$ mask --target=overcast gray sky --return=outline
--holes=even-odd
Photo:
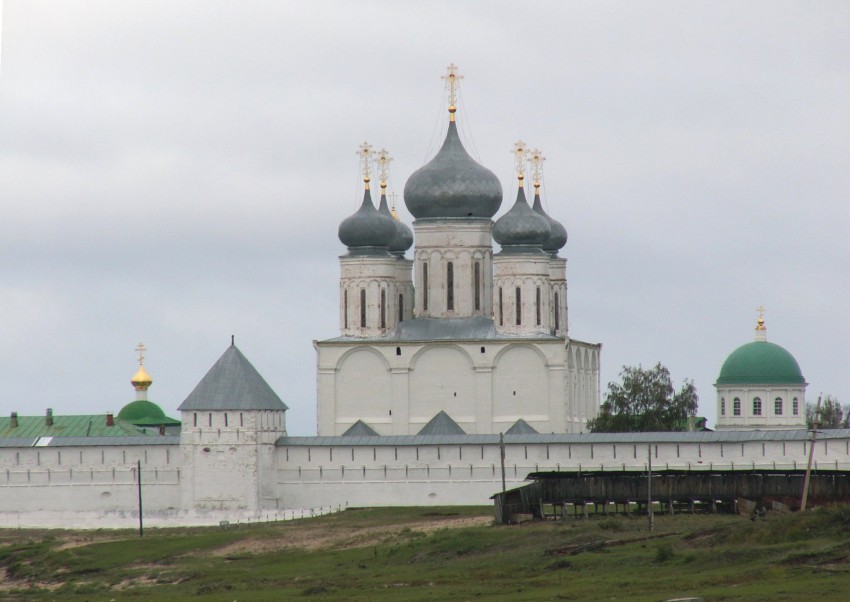
[[[73,414],[117,411],[134,396],[128,381],[137,368],[134,346],[142,340],[149,349],[145,365],[155,380],[149,395],[171,415],[236,335],[237,344],[289,406],[288,425],[292,434],[315,433],[315,356],[311,341],[338,335],[338,223],[354,210],[361,195],[355,150],[365,140],[393,154],[391,188],[399,194],[400,214],[411,223],[400,197],[406,178],[434,154],[445,124],[442,74],[452,61],[463,75],[459,121],[467,149],[502,179],[506,212],[515,196],[510,149],[518,138],[544,151],[546,209],[568,227],[569,329],[572,337],[603,344],[602,390],[624,365],[665,363],[676,381],[695,380],[702,412],[714,423],[714,382],[727,353],[752,339],[758,305],[767,307],[768,338],[793,352],[810,384],[809,399],[824,391],[850,403],[848,298],[850,294],[850,4],[843,2],[499,2],[63,1],[4,0],[0,80],[0,412]]]

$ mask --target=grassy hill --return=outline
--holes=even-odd
[[[847,600],[850,593],[850,506],[837,506],[794,515],[771,515],[756,521],[732,515],[657,516],[655,533],[648,533],[646,517],[607,517],[506,526],[492,525],[492,508],[424,508],[354,509],[324,517],[281,523],[209,529],[148,530],[141,540],[133,531],[0,531],[0,598],[7,600],[189,600],[218,601],[299,600],[392,601],[443,600],[652,600],[696,595],[708,600]]]

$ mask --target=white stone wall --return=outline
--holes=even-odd
[[[277,481],[283,507],[302,507],[309,504],[331,506],[358,506],[490,504],[489,496],[501,489],[501,469],[499,447],[496,443],[483,445],[329,446],[280,447],[278,451]],[[564,443],[506,444],[506,487],[511,488],[523,484],[525,477],[532,472],[566,470],[599,470],[617,472],[625,470],[645,470],[650,454],[653,468],[698,470],[723,469],[803,469],[807,464],[809,441],[771,441],[724,442]],[[840,438],[817,441],[813,460],[819,470],[850,469],[850,438],[849,434]]]
[[[468,434],[497,433],[506,430],[519,418],[523,418],[540,432],[570,432],[596,413],[598,405],[598,346],[587,348],[592,359],[568,371],[581,381],[574,385],[568,381],[567,356],[562,339],[534,339],[519,341],[482,341],[407,343],[373,341],[355,344],[316,342],[318,361],[318,434],[339,436],[360,418],[382,435],[414,435],[440,411],[446,411]]]
[[[788,386],[762,385],[745,386],[739,385],[716,385],[717,393],[717,413],[716,430],[784,429],[793,428],[806,428],[805,409],[805,385]],[[757,415],[754,411],[754,400],[761,400],[761,413]],[[776,399],[781,400],[782,414],[776,414]],[[735,401],[740,401],[740,415],[735,414]],[[797,412],[793,412],[796,400]]]
[[[587,431],[587,422],[598,415],[600,400],[600,375],[599,368],[601,348],[601,344],[592,344],[574,340],[568,340],[566,348],[567,362],[567,374],[566,378],[567,394],[566,406],[568,411],[566,422],[568,427],[564,432],[579,433]]]
[[[136,461],[142,461],[142,482],[145,523],[149,525],[168,526],[283,519],[298,516],[298,509],[357,506],[490,504],[489,496],[502,489],[499,443],[465,443],[430,445],[399,445],[383,442],[379,445],[268,445],[280,427],[278,417],[270,413],[257,413],[254,432],[255,450],[225,466],[208,462],[195,453],[181,454],[178,448],[196,447],[198,452],[217,454],[216,445],[244,447],[245,438],[223,428],[221,435],[195,432],[180,445],[45,447],[3,448],[0,452],[0,526],[105,527],[136,527],[138,516]],[[701,442],[700,435],[667,433],[638,442],[603,441],[600,435],[573,436],[567,441],[537,436],[522,438],[506,437],[505,480],[508,488],[521,485],[528,473],[561,470],[644,471],[650,455],[654,469],[801,469],[806,466],[811,442],[795,438],[797,431],[787,431],[789,436],[741,441],[708,433]],[[850,470],[850,430],[826,432],[815,444],[813,459],[817,470]],[[196,504],[180,495],[187,480],[200,494],[214,486],[228,493],[228,504],[208,504],[203,495]],[[256,498],[258,507],[229,502]],[[174,460],[184,458],[201,463],[191,466]],[[251,480],[242,479],[239,472],[251,471]]]
[[[0,449],[0,513],[85,511],[96,512],[113,512],[138,509],[137,462],[141,462],[144,507],[151,512],[174,510],[181,507],[180,488],[182,460],[178,445],[125,446],[25,447]]]

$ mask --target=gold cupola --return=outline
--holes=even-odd
[[[148,374],[143,365],[144,357],[143,353],[147,350],[141,342],[136,348],[136,350],[139,354],[139,369],[130,381],[137,393],[137,399],[146,399],[147,397],[146,392],[153,382],[151,376]]]

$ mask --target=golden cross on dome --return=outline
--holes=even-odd
[[[757,330],[764,330],[765,328],[764,322],[765,324],[764,316],[765,308],[760,305],[756,310],[759,315],[757,322]]]
[[[387,185],[389,167],[389,163],[393,160],[386,149],[382,149],[378,152],[377,159],[380,181],[380,185],[382,192],[386,189]]]
[[[545,158],[539,148],[528,151],[529,155],[529,162],[531,166],[530,169],[535,189],[539,189],[542,175],[542,165],[545,160]]]
[[[373,148],[371,145],[364,141],[356,153],[360,158],[360,164],[361,172],[363,176],[363,180],[368,191],[370,179],[372,158],[374,153]]]
[[[134,350],[138,351],[139,355],[139,363],[141,367],[143,364],[144,357],[143,353],[147,350],[144,345],[143,343],[139,343]]]
[[[525,168],[527,148],[526,144],[521,139],[514,144],[514,149],[510,152],[515,155],[515,165],[520,188],[522,187],[525,174]]]
[[[464,77],[457,74],[457,66],[452,62],[447,68],[447,74],[441,78],[446,80],[449,91],[449,104],[450,120],[455,121],[455,116],[457,100],[458,81]]]

